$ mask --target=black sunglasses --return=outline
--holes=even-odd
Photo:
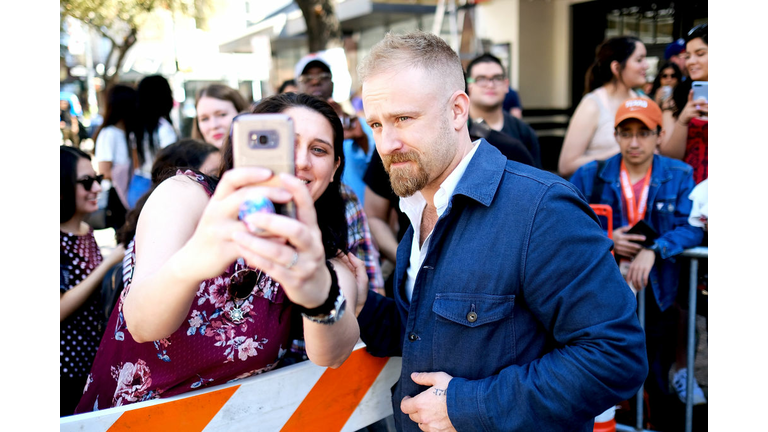
[[[257,272],[247,267],[244,262],[238,259],[235,266],[235,271],[230,277],[230,284],[228,288],[228,293],[235,299],[242,299],[247,297],[251,294],[261,278],[262,272],[260,271]]]
[[[102,183],[101,182],[104,177],[103,175],[91,176],[89,175],[77,180],[76,179],[76,183],[82,184],[84,186],[85,190],[90,191],[92,187],[94,182]]]

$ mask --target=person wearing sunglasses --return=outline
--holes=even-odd
[[[339,367],[351,353],[360,334],[353,311],[345,313],[347,301],[354,310],[357,289],[368,284],[363,264],[347,251],[344,207],[340,192],[340,178],[344,163],[342,148],[343,130],[337,115],[326,102],[308,95],[289,93],[264,98],[250,113],[282,113],[292,117],[295,127],[295,175],[280,174],[276,180],[280,187],[263,184],[274,177],[272,171],[257,167],[233,167],[232,144],[229,137],[223,142],[221,170],[216,178],[188,171],[163,181],[148,198],[138,222],[133,252],[126,257],[132,277],[113,311],[76,413],[84,412],[181,394],[191,390],[223,384],[277,368],[296,336],[303,332],[308,358],[320,366]],[[295,202],[296,219],[265,211],[275,203]],[[250,209],[263,210],[247,216],[238,216]]]
[[[670,104],[674,88],[683,80],[683,74],[675,62],[667,61],[658,68],[659,71],[654,80],[651,89],[647,95],[654,100],[662,109]]]
[[[60,150],[60,364],[60,417],[72,414],[79,399],[102,334],[96,323],[99,295],[95,295],[107,270],[123,258],[124,248],[119,246],[104,260],[94,237],[92,228],[84,221],[88,215],[98,209],[97,197],[102,190],[100,184],[102,176],[96,174],[89,155],[78,149],[61,145]]]

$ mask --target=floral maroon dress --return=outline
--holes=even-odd
[[[258,281],[250,293],[238,300],[229,294],[230,277],[246,268],[242,260],[232,264],[223,275],[201,282],[184,323],[169,337],[151,342],[136,343],[126,326],[123,314],[124,299],[130,290],[130,281],[135,258],[134,241],[127,248],[124,269],[125,288],[111,316],[86,383],[83,396],[75,412],[80,413],[181,394],[199,388],[223,384],[273,369],[284,355],[289,345],[289,336],[291,305],[279,284],[268,276],[257,271]],[[202,177],[188,171],[183,175],[188,175],[199,182],[210,196],[212,192]],[[242,312],[242,320],[238,320],[236,312]]]

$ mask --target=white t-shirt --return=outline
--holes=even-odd
[[[112,162],[113,166],[131,164],[131,159],[128,146],[126,139],[125,132],[115,126],[107,126],[99,132],[95,145],[95,160],[98,162]]]
[[[155,141],[156,151],[160,149],[164,148],[178,140],[177,135],[172,125],[164,118],[160,118],[155,136],[154,135]],[[145,161],[140,171],[147,177],[151,177],[151,170],[155,158],[149,149],[149,137],[145,135],[143,145]]]

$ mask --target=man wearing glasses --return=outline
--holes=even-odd
[[[699,245],[703,238],[703,229],[690,225],[688,219],[693,205],[689,196],[694,187],[693,168],[684,162],[653,153],[661,140],[662,112],[656,103],[643,97],[625,101],[618,109],[615,119],[615,135],[620,147],[620,153],[600,164],[596,160],[584,165],[575,172],[571,181],[592,204],[609,204],[613,211],[613,238],[615,255],[628,285],[636,292],[646,296],[646,325],[649,372],[646,387],[651,401],[660,400],[667,391],[669,381],[667,372],[675,361],[675,348],[678,322],[676,301],[680,274],[680,261],[674,258],[686,249]],[[640,221],[647,223],[656,233],[646,230],[646,235],[627,233]],[[694,400],[704,402],[704,395],[699,386],[695,383]]]
[[[534,131],[528,124],[504,111],[503,104],[506,95],[509,90],[509,81],[505,74],[501,61],[496,57],[487,53],[475,58],[466,67],[467,85],[467,92],[470,99],[470,123],[484,123],[489,128],[521,141],[532,156],[534,167],[541,168],[541,154],[538,139]]]

